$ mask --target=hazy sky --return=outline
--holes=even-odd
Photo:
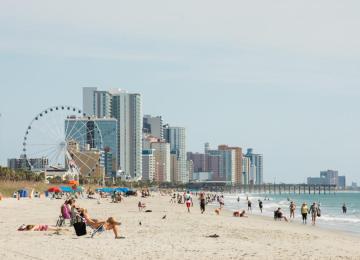
[[[142,93],[144,114],[162,115],[169,124],[187,127],[187,150],[202,151],[204,142],[209,141],[214,148],[219,144],[237,145],[244,148],[253,147],[255,151],[264,155],[264,177],[266,181],[303,182],[307,176],[317,176],[322,169],[337,169],[351,181],[360,182],[360,72],[360,15],[360,1],[319,0],[315,1],[239,1],[184,0],[180,1],[157,0],[145,1],[59,1],[26,1],[0,0],[0,113],[0,162],[6,165],[6,158],[19,156],[23,135],[31,119],[43,109],[53,105],[66,104],[82,107],[82,87],[96,86],[102,89],[121,88]]]

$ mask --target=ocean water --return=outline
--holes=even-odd
[[[321,217],[317,218],[317,225],[322,227],[360,234],[360,192],[335,192],[337,193],[325,194],[224,194],[225,200],[225,207],[230,210],[247,209],[247,203],[246,199],[247,195],[252,204],[252,214],[261,214],[258,205],[258,201],[260,198],[263,202],[263,215],[269,216],[273,217],[273,213],[279,206],[288,218],[290,214],[289,206],[291,201],[294,201],[296,205],[295,219],[294,221],[302,222],[300,211],[301,206],[303,202],[307,202],[309,209],[313,202],[320,203],[321,213]],[[347,214],[342,214],[342,206],[344,202],[347,207]],[[308,225],[311,225],[311,216],[308,216]],[[240,201],[238,204],[237,199],[239,195]],[[266,196],[269,200],[265,200]]]

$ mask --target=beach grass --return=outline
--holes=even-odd
[[[14,194],[13,193],[19,190],[24,188],[29,190],[34,189],[34,191],[43,192],[49,188],[49,185],[42,182],[38,182],[20,181],[0,181],[0,193],[5,197],[10,197]]]

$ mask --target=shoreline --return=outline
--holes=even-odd
[[[360,237],[360,233],[356,232],[352,232],[345,230],[337,229],[329,227],[325,225],[321,225],[317,224],[314,227],[311,223],[311,216],[309,221],[309,219],[308,218],[308,223],[306,225],[302,224],[301,220],[297,219],[293,220],[288,219],[289,221],[287,222],[283,220],[279,221],[275,221],[273,217],[267,215],[263,215],[260,213],[248,213],[248,211],[244,209],[246,208],[240,208],[245,210],[246,214],[249,218],[255,219],[259,221],[273,222],[278,223],[282,223],[288,225],[293,225],[297,227],[298,228],[302,228],[309,229],[310,232],[321,230],[326,231],[324,232],[329,232],[335,235],[335,233],[337,234],[341,233],[343,235],[347,236],[347,235],[351,236],[355,238],[359,238]],[[225,217],[232,217],[233,211],[225,206],[222,210],[222,212],[227,212],[228,216]],[[214,205],[207,205],[207,207],[212,209],[213,211],[218,207]]]

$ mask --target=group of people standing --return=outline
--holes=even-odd
[[[321,217],[320,203],[313,202],[310,207],[304,201],[301,206],[300,211],[302,218],[302,223],[307,224],[308,215],[312,216],[311,217],[311,222],[314,226],[318,217]],[[211,194],[205,194],[205,192],[202,192],[194,194],[199,198],[201,215],[205,212],[205,208],[208,203],[217,201],[219,204],[219,208],[215,209],[215,212],[219,212],[223,208],[225,203],[223,195]],[[182,204],[183,203],[185,204],[189,213],[190,213],[190,209],[193,205],[192,193],[188,191],[183,194],[184,195],[177,194],[177,197],[174,192],[171,201],[177,201]],[[289,207],[290,215],[289,219],[295,219],[296,209],[296,205],[294,201],[291,201]],[[283,219],[288,222],[288,219],[279,207],[274,213],[275,219]],[[252,212],[252,202],[247,195],[246,200],[248,212]],[[260,199],[258,199],[258,206],[261,213],[263,212],[263,201]],[[234,216],[245,216],[245,210],[243,211],[234,212]],[[342,210],[343,214],[346,214],[347,210],[345,203],[343,203]],[[240,198],[238,195],[237,202],[240,203]],[[287,201],[290,201],[289,197]]]
[[[310,214],[312,219],[312,225],[315,225],[316,223],[316,219],[321,216],[321,211],[320,206],[319,204],[315,202],[308,208],[308,206],[306,202],[304,202],[301,207],[301,211],[302,219],[303,224],[307,224],[307,218],[308,214]]]

